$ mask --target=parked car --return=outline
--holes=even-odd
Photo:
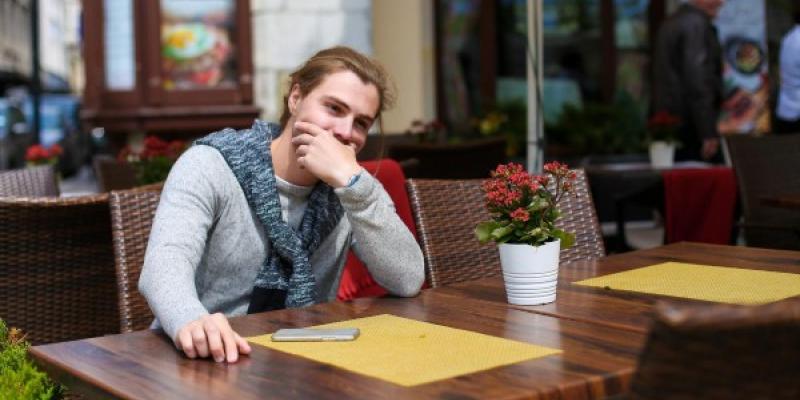
[[[5,98],[0,98],[0,169],[9,169],[20,168],[25,165],[25,149],[34,143],[34,139],[24,114],[22,108]]]
[[[79,124],[79,115],[80,103],[77,97],[67,94],[48,94],[42,94],[40,106],[40,126],[39,141],[43,146],[48,147],[56,143],[60,144],[64,151],[59,162],[59,170],[65,176],[73,174],[87,161],[90,149],[90,141],[87,134],[81,132]],[[25,103],[24,112],[27,121],[33,121],[32,102],[28,96]]]
[[[64,152],[60,158],[58,167],[62,175],[69,176],[78,170],[88,159],[91,145],[88,135],[80,131],[79,116],[80,103],[77,97],[67,94],[47,94],[41,95],[40,110],[40,126],[39,143],[47,147],[57,143],[63,148]],[[7,98],[0,98],[0,169],[8,169],[21,168],[25,166],[25,153],[27,148],[36,142],[32,133],[33,125],[33,114],[32,101],[29,96],[25,96],[23,101],[13,101]]]

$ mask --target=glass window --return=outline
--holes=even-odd
[[[230,88],[236,85],[237,68],[234,55],[235,47],[234,40],[235,0],[161,0],[161,47],[163,86],[167,90],[182,90],[220,88]]]
[[[542,90],[545,101],[543,105],[543,114],[546,125],[554,123],[559,119],[563,108],[567,105],[581,106],[585,101],[600,101],[603,59],[601,37],[600,0],[544,0],[542,9],[543,29],[543,68],[544,80]]]
[[[480,37],[479,18],[480,0],[444,0],[437,3],[440,8],[438,14],[441,33],[441,53],[440,68],[447,115],[443,118],[456,130],[469,130],[469,121],[472,116],[479,114],[480,110],[480,95],[479,91],[480,77]]]
[[[105,85],[108,90],[117,91],[126,91],[133,90],[135,86],[135,36],[133,28],[133,8],[132,0],[105,0],[103,4],[104,47],[105,69]]]
[[[649,95],[648,69],[649,55],[648,14],[649,0],[615,0],[615,46],[617,50],[617,65],[616,76],[617,90],[626,92],[642,104],[647,104]]]

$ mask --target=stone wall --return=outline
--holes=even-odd
[[[372,25],[371,0],[251,0],[252,22],[255,102],[262,110],[262,118],[269,120],[277,120],[282,110],[282,99],[288,88],[288,74],[295,69],[305,60],[319,50],[339,44],[349,46],[366,54],[372,54]]]

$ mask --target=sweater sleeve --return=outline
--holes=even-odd
[[[360,177],[352,186],[335,189],[352,227],[354,251],[367,266],[368,270],[377,283],[394,295],[406,297],[414,296],[419,292],[424,280],[423,256],[419,246],[411,233],[396,213],[394,205],[382,185],[366,171],[362,171]]]
[[[152,227],[139,284],[139,289],[148,302],[158,321],[169,336],[174,340],[180,328],[208,313],[199,298],[195,282],[195,273],[204,253],[209,232],[213,225],[220,201],[220,192],[214,183],[220,180],[212,178],[224,173],[227,166],[219,153],[208,146],[194,146],[185,152],[174,165],[165,183]]]

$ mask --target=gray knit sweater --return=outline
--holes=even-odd
[[[139,285],[156,317],[154,327],[161,326],[172,339],[181,327],[209,313],[221,312],[228,316],[242,315],[247,311],[255,277],[270,249],[270,245],[236,178],[219,152],[209,146],[194,146],[183,155],[174,166],[165,184],[152,228]],[[353,186],[335,189],[345,211],[344,217],[310,258],[317,287],[317,302],[326,302],[335,299],[347,250],[351,245],[377,282],[392,294],[405,297],[417,295],[424,279],[423,261],[420,249],[410,232],[396,214],[392,201],[379,182],[367,173],[363,174]],[[296,227],[302,216],[311,187],[296,186],[278,178],[278,185],[283,217],[291,226]]]

